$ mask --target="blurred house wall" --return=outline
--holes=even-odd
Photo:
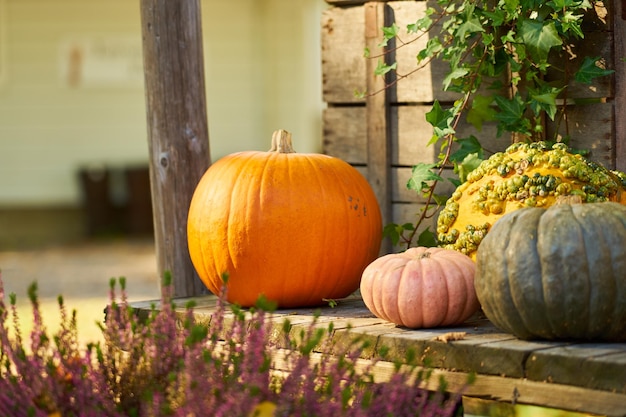
[[[50,239],[71,240],[86,233],[84,185],[80,180],[79,172],[98,173],[103,166],[119,174],[126,169],[147,166],[148,151],[142,65],[139,0],[0,0],[0,249],[24,242],[45,242]],[[321,148],[321,114],[322,108],[319,33],[320,16],[326,5],[323,0],[201,0],[202,12],[210,144],[213,161],[230,152],[253,149],[267,150],[273,129],[284,128],[292,131],[298,152],[319,152]],[[123,177],[113,175],[109,185],[113,199],[124,199]]]

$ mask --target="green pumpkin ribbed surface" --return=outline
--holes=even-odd
[[[619,341],[626,340],[626,207],[616,202],[584,204],[560,204],[547,208],[525,208],[506,214],[495,223],[479,247],[476,260],[477,264],[475,283],[478,298],[487,317],[498,327],[523,339],[574,339]]]

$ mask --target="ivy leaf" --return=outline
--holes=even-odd
[[[494,101],[493,96],[484,96],[477,93],[472,102],[471,108],[468,110],[467,117],[467,121],[473,125],[478,131],[482,130],[482,123],[495,120],[496,111],[490,104]]]
[[[505,15],[504,10],[497,8],[496,9],[491,11],[487,10],[484,10],[483,13],[489,20],[491,20],[493,28],[494,27],[498,27],[502,25],[504,23],[505,19]]]
[[[447,195],[443,195],[434,193],[432,196],[433,200],[434,200],[436,205],[439,206],[444,206],[450,197],[450,196]],[[453,181],[459,181],[455,179],[456,180],[448,179],[453,183],[455,182]]]
[[[463,78],[464,76],[468,74],[469,70],[467,68],[461,67],[457,67],[455,66],[446,76],[443,81],[443,88],[444,90],[448,90],[450,85],[451,84],[456,80]]]
[[[431,169],[437,167],[437,164],[432,164],[420,163],[412,167],[412,174],[410,178],[407,183],[407,188],[416,192],[421,193],[424,189],[428,187],[428,182],[437,180],[438,181],[443,180],[443,178],[437,174]]]
[[[392,245],[396,246],[398,244],[400,237],[400,233],[397,229],[398,224],[391,223],[386,225],[385,225],[383,229],[383,237],[388,237],[391,241]]]
[[[506,130],[524,133],[527,131],[521,129],[520,123],[524,118],[524,113],[526,108],[525,103],[519,93],[517,93],[510,99],[498,95],[494,96],[495,101],[500,110],[495,116],[495,117]]]
[[[505,34],[501,36],[501,42],[504,44],[508,43],[515,44],[516,42],[516,33],[514,29],[510,28]]]
[[[397,36],[399,29],[399,28],[394,22],[391,26],[385,27],[382,28],[383,36],[383,40],[379,43],[378,47],[386,47],[391,39],[393,39]]]
[[[575,4],[575,0],[553,0],[548,2],[548,4],[552,6],[555,10],[558,10],[565,9],[574,5]]]
[[[455,187],[459,187],[462,183],[459,179],[455,178],[448,178],[448,181]]]
[[[429,30],[433,23],[432,16],[436,11],[432,8],[428,8],[425,12],[424,16],[416,21],[415,23],[409,24],[407,26],[407,33],[416,33],[420,31],[424,31]]]
[[[508,15],[509,20],[510,20],[514,19],[519,5],[519,0],[504,0],[504,8]]]
[[[581,64],[580,68],[575,74],[575,81],[585,84],[590,84],[593,79],[611,74],[615,71],[605,69],[600,67],[598,64],[601,58],[597,57],[590,57],[586,56]]]
[[[411,223],[406,223],[401,225],[393,223],[388,223],[390,224],[385,225],[383,229],[383,236],[388,237],[391,241],[392,245],[396,246],[399,242],[402,235],[404,231],[410,231],[414,230],[414,225]]]
[[[467,34],[471,34],[479,32],[483,32],[484,30],[479,20],[476,16],[472,15],[468,20],[463,23],[458,27],[456,36],[461,39],[465,39]]]
[[[494,96],[495,101],[501,111],[496,114],[496,119],[507,123],[511,123],[517,120],[523,116],[525,108],[525,104],[521,96],[517,92],[511,99],[501,96]]]
[[[551,48],[562,45],[562,41],[556,28],[554,22],[544,22],[536,20],[526,19],[521,23],[520,34],[523,41],[527,46],[527,50],[532,58],[534,58],[534,64],[540,64],[546,62]]]
[[[479,141],[476,137],[472,135],[468,138],[461,139],[457,139],[455,143],[459,144],[459,148],[455,152],[451,154],[449,158],[451,162],[460,162],[464,160],[467,156],[471,154],[475,154],[482,159],[483,155],[483,149]]]
[[[391,71],[396,69],[397,67],[397,62],[392,63],[394,64],[388,65],[384,62],[380,60],[379,59],[377,66],[374,71],[374,74],[378,76],[384,75]]]
[[[479,166],[483,161],[483,160],[478,153],[473,153],[465,156],[465,157],[461,163],[455,165],[455,171],[459,176],[461,183],[465,182],[467,179],[467,175]]]
[[[435,101],[432,108],[425,116],[426,119],[434,128],[435,135],[439,138],[443,137],[448,134],[453,134],[455,130],[451,128],[451,124],[454,117],[453,113],[450,109],[446,110],[443,109],[438,101]]]
[[[418,62],[422,62],[425,59],[429,57],[433,57],[437,55],[441,50],[442,52],[443,47],[439,38],[437,37],[433,37],[428,40],[425,48],[420,51],[417,56]]]
[[[435,238],[435,233],[430,230],[430,227],[427,227],[426,229],[419,234],[417,241],[417,245],[423,247],[436,247],[437,245],[436,236]]]
[[[353,93],[355,98],[361,99],[365,98],[366,94],[366,91],[354,90],[354,92]]]
[[[529,88],[529,105],[537,116],[543,110],[553,121],[557,110],[556,100],[563,88],[557,88],[548,86],[544,86],[540,91]]]
[[[584,34],[580,25],[583,15],[577,14],[579,15],[573,14],[575,13],[570,10],[564,12],[562,17],[559,20],[563,33],[572,32],[577,38],[582,39],[584,38]]]

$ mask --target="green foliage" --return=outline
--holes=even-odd
[[[428,8],[425,13],[403,30],[394,24],[383,29],[383,38],[380,45],[393,52],[412,41],[400,37],[420,37],[427,33],[430,37],[422,50],[417,53],[417,70],[435,59],[449,63],[449,70],[443,81],[442,90],[459,93],[459,99],[447,109],[436,100],[425,118],[433,126],[433,135],[428,146],[439,144],[441,152],[436,164],[419,163],[415,166],[407,187],[424,196],[426,203],[415,224],[387,225],[385,233],[395,245],[403,242],[407,248],[413,244],[420,224],[436,214],[438,207],[446,200],[435,192],[438,184],[442,182],[444,167],[452,166],[459,179],[449,179],[458,186],[485,157],[480,140],[473,136],[463,138],[457,136],[457,128],[462,116],[480,132],[486,122],[495,122],[498,137],[509,131],[519,140],[560,142],[568,138],[546,137],[544,126],[546,120],[567,124],[566,110],[567,88],[572,82],[590,84],[595,79],[612,73],[598,57],[583,57],[577,69],[574,62],[563,62],[573,55],[571,45],[584,37],[583,20],[585,14],[593,13],[596,5],[589,0],[551,0],[546,2],[534,0],[437,0],[436,6]],[[396,70],[396,63],[379,63],[376,74],[383,75]],[[394,84],[416,71],[411,71],[406,75],[396,73]],[[398,47],[391,47],[396,39]],[[427,241],[434,242],[434,235]]]
[[[338,303],[337,300],[333,299],[327,299],[325,298],[321,300],[325,302],[326,302],[330,308],[334,308],[337,307]]]
[[[417,244],[418,246],[427,247],[433,247],[437,245],[436,238],[435,240],[434,233],[429,229],[431,228],[427,228],[421,233],[420,233],[417,240]]]
[[[390,239],[394,246],[400,244],[400,239],[406,231],[413,232],[415,228],[412,223],[406,223],[401,225],[393,223],[385,225],[383,232],[383,236]]]
[[[432,170],[438,164],[420,164],[422,165],[417,165],[412,168],[412,175],[407,184],[407,188],[416,192],[420,193],[424,190],[429,188],[428,183],[436,180],[438,181],[443,179]]]
[[[478,153],[472,153],[466,155],[460,162],[455,164],[454,171],[458,174],[459,178],[459,183],[457,186],[466,181],[468,174],[480,165],[483,160]]]
[[[612,74],[615,71],[602,68],[602,66],[598,64],[600,62],[600,58],[596,57],[593,58],[589,57],[585,57],[579,69],[575,74],[575,78],[576,82],[585,84],[589,84],[596,78],[601,77]]]

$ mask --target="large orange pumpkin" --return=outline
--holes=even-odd
[[[202,281],[214,293],[218,294],[223,285],[222,274],[228,274],[228,301],[244,306],[252,306],[261,294],[283,307],[318,305],[325,299],[343,298],[358,289],[361,275],[365,267],[378,256],[382,237],[382,218],[377,200],[367,180],[353,167],[340,159],[320,154],[300,154],[293,151],[290,134],[281,129],[273,134],[272,147],[269,152],[247,151],[229,155],[215,162],[202,177],[193,195],[188,216],[188,242],[191,259]]]

